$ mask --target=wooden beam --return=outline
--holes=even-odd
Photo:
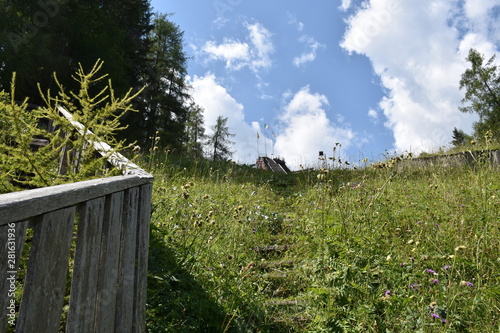
[[[28,219],[32,217],[97,198],[128,189],[150,183],[153,178],[143,178],[136,176],[116,176],[112,177],[92,180],[60,185],[44,188],[9,193],[0,195],[0,226],[11,222],[15,222]]]

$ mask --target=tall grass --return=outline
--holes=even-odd
[[[183,160],[159,154],[148,162],[156,178],[155,182],[148,284],[148,331],[153,332],[476,332],[500,332],[500,229],[500,185],[497,169],[487,164],[455,167],[399,167],[378,169],[342,170],[328,168],[283,176],[229,163],[212,164],[207,162]]]

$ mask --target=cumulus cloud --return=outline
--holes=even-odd
[[[250,48],[248,44],[233,40],[225,39],[223,43],[218,45],[213,41],[208,41],[203,48],[203,51],[209,54],[210,58],[214,60],[224,60],[226,63],[226,68],[231,68],[237,70],[245,66],[248,61],[250,57],[249,52]]]
[[[196,76],[189,81],[192,87],[192,96],[195,102],[204,109],[204,116],[207,136],[213,133],[211,127],[216,124],[216,119],[220,116],[229,118],[227,124],[231,132],[235,134],[235,137],[230,139],[235,143],[232,149],[234,152],[232,159],[239,163],[251,164],[255,163],[257,154],[257,147],[256,136],[260,129],[258,123],[249,124],[245,122],[244,115],[244,106],[235,100],[230,94],[225,87],[218,83],[215,75],[208,73],[202,77]]]
[[[269,69],[272,65],[272,61],[271,56],[274,51],[274,46],[272,40],[272,33],[259,23],[245,23],[248,33],[245,43],[237,40],[229,38],[225,38],[221,44],[214,41],[207,41],[202,48],[203,53],[207,54],[210,60],[221,60],[226,62],[226,69],[239,70],[245,67],[249,68],[256,73],[262,70]]]
[[[331,156],[331,151],[337,142],[346,148],[350,146],[355,135],[353,131],[337,117],[337,123],[332,123],[327,114],[329,102],[326,96],[311,92],[309,86],[304,87],[295,93],[288,92],[284,94],[284,105],[276,123],[272,128],[266,130],[263,124],[257,122],[247,123],[244,118],[244,106],[233,98],[228,90],[220,84],[211,72],[201,77],[196,76],[189,80],[192,87],[192,96],[196,103],[204,109],[205,126],[208,134],[213,134],[211,129],[219,115],[228,118],[228,126],[231,132],[237,135],[232,139],[235,143],[231,150],[235,151],[232,159],[239,163],[254,164],[258,155],[270,154],[284,158],[292,170],[298,170],[301,165],[308,167],[318,167],[318,152],[322,150]]]
[[[348,27],[341,45],[346,51],[366,55],[371,61],[374,69],[387,93],[379,105],[387,119],[386,126],[394,131],[395,147],[399,151],[407,150],[418,151],[435,149],[450,142],[453,126],[470,132],[472,123],[475,119],[475,115],[463,114],[458,111],[463,94],[459,89],[460,76],[467,67],[465,60],[470,47],[474,47],[486,53],[495,52],[491,27],[497,24],[491,13],[493,6],[500,4],[498,0],[481,0],[482,6],[478,5],[477,1],[468,0],[464,2],[441,0],[418,2],[391,0],[371,0],[363,3],[354,15],[347,20]]]
[[[303,36],[298,40],[301,42],[306,44],[307,51],[303,52],[299,57],[295,57],[293,61],[294,65],[297,67],[299,67],[309,62],[311,62],[315,60],[317,55],[317,50],[321,48],[323,49],[327,46],[323,44],[318,42],[313,38],[309,36]]]
[[[326,96],[316,93],[312,93],[309,86],[305,86],[294,94],[289,92],[284,95],[286,103],[279,118],[281,128],[280,133],[276,138],[275,149],[276,155],[284,157],[289,165],[294,169],[298,169],[302,165],[306,167],[313,167],[317,166],[318,160],[317,161],[319,151],[331,152],[337,142],[342,144],[345,148],[349,146],[354,137],[353,131],[346,125],[341,123],[335,124],[331,121],[327,115],[327,109],[329,102]]]

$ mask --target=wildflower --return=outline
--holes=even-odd
[[[417,289],[421,288],[420,287],[420,285],[418,284],[411,284],[410,287],[412,290]]]
[[[461,245],[455,248],[455,252],[456,252],[462,249],[466,249],[467,247],[465,245]]]
[[[430,282],[432,282],[432,284],[438,284],[439,282],[439,280],[438,279],[434,279]]]
[[[474,287],[474,284],[468,281],[461,281],[460,284],[460,286],[465,286]]]
[[[440,316],[434,313],[429,314],[431,315],[431,317],[435,318],[440,319]]]
[[[414,240],[413,239],[409,239],[411,240],[407,241],[408,246],[409,245],[413,244]]]
[[[436,275],[438,274],[434,271],[430,269],[427,269],[424,271],[430,274]]]
[[[140,152],[141,148],[140,146],[136,145],[133,147],[133,152]]]
[[[390,296],[391,292],[391,290],[386,290],[385,295],[386,297]]]
[[[444,269],[447,270],[452,267],[450,265],[446,265],[445,264]]]
[[[389,255],[386,257],[386,261],[392,261],[392,257],[393,256]]]

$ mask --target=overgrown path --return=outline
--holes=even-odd
[[[301,332],[305,331],[358,332],[481,332],[498,331],[500,324],[500,249],[498,241],[500,237],[500,186],[497,169],[485,163],[472,166],[416,168],[410,165],[397,168],[365,169],[360,171],[327,169],[286,176],[282,176],[233,165],[190,165],[160,159],[157,164],[154,205],[148,308],[150,332]]]

